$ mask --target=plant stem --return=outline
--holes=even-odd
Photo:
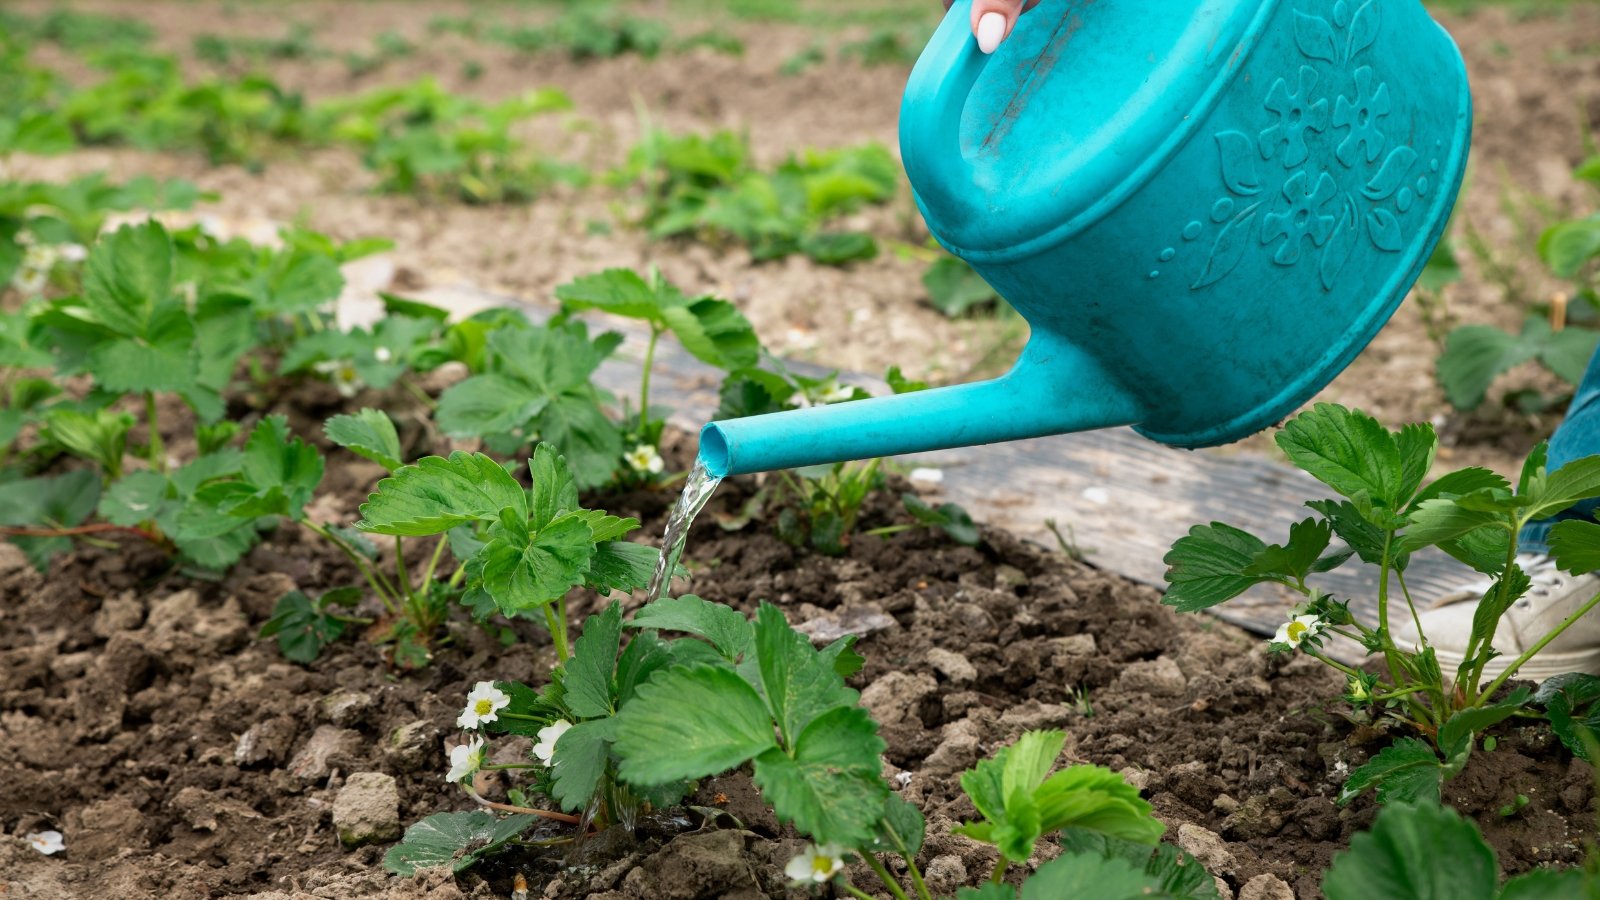
[[[1522,666],[1568,628],[1600,603],[1599,592],[1579,609],[1565,619],[1533,646],[1522,654],[1486,688],[1472,705],[1479,706],[1488,699]]]
[[[649,420],[649,390],[654,357],[659,337],[662,331],[659,327],[652,323],[651,330],[642,364],[642,370],[640,392],[639,428],[641,436],[647,431]]]
[[[834,883],[843,889],[852,896],[864,900],[875,900],[871,896],[863,892],[840,876]]]
[[[999,859],[989,881],[994,884],[1001,884],[1008,865],[1008,861],[1006,857],[1002,855]]]
[[[557,654],[559,663],[565,664],[569,657],[564,626],[562,621],[558,617],[549,603],[542,607],[548,628],[552,636]]]
[[[157,407],[155,393],[147,390],[144,395],[148,434],[148,461],[155,472],[166,473],[166,454],[159,430]]]
[[[1392,682],[1398,685],[1402,682],[1400,667],[1395,657],[1396,648],[1390,634],[1388,622],[1388,600],[1389,578],[1392,567],[1391,552],[1394,535],[1394,531],[1386,531],[1383,549],[1378,601],[1379,621],[1378,633],[1380,644],[1384,651],[1385,662],[1389,670]]]
[[[886,526],[861,532],[863,535],[872,536],[887,536],[915,529],[920,526],[913,524],[899,524],[901,525]]]
[[[1482,670],[1489,660],[1483,660],[1483,665],[1474,665],[1473,661],[1478,654],[1478,649],[1486,644],[1492,645],[1494,634],[1498,627],[1498,618],[1487,634],[1482,636],[1472,635],[1463,662],[1467,677],[1463,679],[1459,677],[1463,672],[1458,670],[1458,686],[1464,680],[1468,706],[1477,706],[1482,696],[1488,696],[1492,691],[1487,692],[1481,696],[1475,692],[1482,679]],[[1493,594],[1513,567],[1518,547],[1518,535],[1525,522],[1519,522],[1515,529],[1511,530],[1508,542],[1506,559],[1500,578],[1491,590]],[[1496,686],[1501,683],[1502,679],[1495,681]]]
[[[464,561],[457,568],[447,583],[447,587],[453,590],[458,586],[464,578],[466,573],[466,565]]]
[[[1363,674],[1355,669],[1309,649],[1302,647],[1302,652],[1311,657],[1349,676],[1358,678]]]
[[[913,882],[914,887],[920,900],[934,900],[923,879],[912,855],[901,849],[902,856],[906,863]]]
[[[420,586],[425,590],[432,582],[443,552],[448,542],[448,535],[440,535],[439,540],[421,579]]]
[[[885,886],[897,900],[911,900],[874,854],[867,852],[858,851],[864,861],[870,867]]]
[[[372,569],[367,560],[336,535],[324,527],[307,520],[302,523],[310,530],[332,543],[355,565],[381,600],[390,615],[398,615],[398,609],[392,596],[393,590],[381,574]]]
[[[578,824],[580,820],[577,816],[551,811],[505,804],[487,800],[469,787],[465,787],[466,791],[479,805],[491,809],[518,814],[526,814],[570,824]]]
[[[1405,598],[1420,640],[1426,641],[1418,610],[1406,584],[1403,571],[1397,571],[1395,576]]]
[[[545,766],[534,764],[495,764],[493,765],[485,765],[479,766],[479,771],[500,770],[535,769],[547,768]]]

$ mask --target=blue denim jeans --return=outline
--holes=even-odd
[[[1590,361],[1562,423],[1558,426],[1549,441],[1547,471],[1553,471],[1576,459],[1600,453],[1600,350]],[[1546,537],[1551,526],[1560,520],[1576,518],[1592,521],[1600,502],[1599,498],[1580,502],[1557,516],[1528,524],[1520,534],[1520,549],[1525,552],[1548,553]]]

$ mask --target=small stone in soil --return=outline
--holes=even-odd
[[[1232,852],[1227,849],[1226,842],[1217,834],[1200,826],[1188,822],[1179,826],[1177,841],[1180,848],[1198,861],[1206,870],[1214,875],[1230,875],[1236,872],[1236,861]]]
[[[1249,880],[1242,888],[1238,896],[1238,900],[1296,900],[1291,886],[1272,874],[1261,874]]]
[[[928,864],[924,872],[924,880],[931,891],[939,895],[953,894],[957,889],[967,886],[968,872],[961,858],[950,854],[934,857]]]
[[[374,772],[352,773],[334,801],[332,817],[341,843],[348,848],[396,840],[401,836],[398,789],[394,778],[386,774]]]
[[[927,651],[926,657],[935,670],[954,684],[968,684],[977,678],[977,671],[971,662],[961,654],[941,648],[932,648]]]
[[[825,646],[848,635],[864,636],[898,626],[896,620],[875,606],[848,608],[817,617],[795,626],[795,630],[807,635],[815,645]]]
[[[1116,684],[1117,689],[1129,692],[1142,692],[1157,696],[1181,696],[1186,689],[1187,681],[1181,670],[1170,657],[1162,656],[1154,660],[1133,663],[1123,670]]]

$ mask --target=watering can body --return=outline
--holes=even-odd
[[[1014,370],[996,381],[707,425],[701,456],[717,475],[1125,425],[1163,443],[1192,448],[1234,441],[1275,423],[1315,394],[1369,342],[1413,285],[1446,227],[1466,165],[1472,113],[1464,66],[1452,41],[1415,0],[1046,0],[1024,17],[994,55],[984,56],[969,33],[970,0],[959,0],[911,73],[901,113],[901,150],[920,210],[939,243],[974,267],[1032,326],[1032,338]]]

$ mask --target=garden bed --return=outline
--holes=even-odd
[[[347,637],[306,668],[253,636],[285,590],[316,592],[354,582],[354,572],[326,545],[287,523],[218,583],[165,572],[166,558],[139,543],[77,547],[41,576],[8,544],[0,552],[0,626],[0,811],[17,835],[52,827],[69,836],[65,857],[42,858],[20,840],[0,841],[0,882],[25,897],[140,896],[507,896],[519,872],[535,896],[605,898],[792,897],[781,869],[803,842],[777,823],[743,774],[704,781],[689,807],[648,815],[632,840],[617,827],[573,847],[507,852],[458,882],[441,875],[404,883],[381,872],[382,845],[342,850],[331,821],[337,798],[354,773],[377,772],[395,779],[400,823],[471,804],[444,781],[452,722],[470,685],[483,678],[540,681],[555,661],[546,635],[524,624],[510,647],[457,617],[430,668],[397,674],[372,645]],[[801,551],[777,539],[761,520],[732,533],[719,526],[742,507],[750,486],[740,479],[726,484],[693,530],[688,552],[694,593],[750,611],[764,598],[822,637],[847,627],[875,628],[857,645],[868,665],[852,682],[882,727],[888,775],[930,821],[921,860],[937,893],[984,878],[993,850],[948,833],[950,826],[975,814],[956,782],[961,771],[1029,728],[1064,728],[1068,758],[1125,770],[1178,840],[1233,890],[1269,874],[1311,898],[1329,861],[1376,813],[1370,794],[1341,809],[1334,801],[1346,773],[1388,742],[1380,733],[1344,719],[1340,682],[1308,660],[1269,656],[1262,641],[1208,617],[1178,615],[1159,605],[1157,593],[990,529],[979,548],[958,547],[937,531],[917,530],[886,538],[859,535],[838,559]],[[1478,822],[1509,872],[1579,860],[1592,829],[1592,776],[1541,728],[1501,729],[1497,751],[1474,754],[1466,773],[1445,785],[1445,801]],[[380,469],[336,452],[317,514],[349,521]],[[599,498],[613,511],[639,515],[657,537],[673,497],[667,491]],[[905,515],[884,496],[868,506],[867,527]],[[502,756],[527,750],[514,738],[495,745]],[[1530,802],[1511,816],[1500,813],[1522,793]]]

